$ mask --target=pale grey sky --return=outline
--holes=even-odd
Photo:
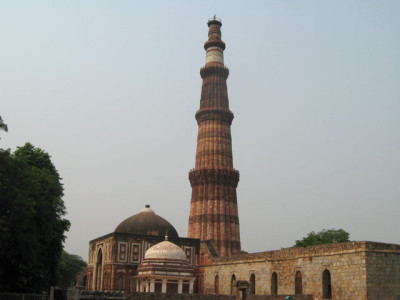
[[[138,212],[148,202],[157,213],[171,222],[182,237],[186,236],[191,193],[187,172],[194,167],[197,131],[194,115],[199,106],[201,83],[199,72],[205,61],[204,43],[207,39],[207,20],[215,14],[222,19],[222,34],[226,45],[225,62],[230,71],[228,90],[231,110],[236,114],[232,126],[234,164],[241,174],[238,193],[242,248],[250,253],[288,247],[311,231],[332,228],[342,228],[349,231],[353,240],[368,240],[400,244],[400,154],[400,1],[91,1],[0,1],[0,114],[9,127],[9,133],[1,133],[0,147],[14,149],[28,141],[48,152],[62,177],[65,189],[64,199],[72,226],[65,244],[66,250],[87,259],[88,241],[111,232],[121,221]]]

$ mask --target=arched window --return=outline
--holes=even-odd
[[[323,299],[332,299],[332,292],[331,281],[331,277],[330,273],[326,268],[323,272],[322,278],[323,292]]]
[[[231,295],[236,295],[236,276],[233,274],[231,278]]]
[[[217,275],[215,276],[214,287],[214,292],[215,294],[219,294],[219,276]]]
[[[256,279],[254,273],[252,273],[250,277],[249,293],[250,294],[255,294],[255,289]]]
[[[103,254],[102,256],[102,252],[101,248],[98,252],[96,266],[97,267],[96,278],[95,290],[101,290],[102,271],[102,260]]]
[[[295,275],[295,294],[302,294],[302,275],[300,271],[297,271]]]
[[[271,295],[277,295],[278,293],[278,277],[276,272],[273,272],[271,278]]]

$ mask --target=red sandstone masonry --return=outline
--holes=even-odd
[[[230,127],[233,119],[233,114],[229,109],[229,104],[226,80],[230,71],[223,65],[223,51],[226,45],[221,39],[221,22],[217,20],[212,20],[208,22],[209,28],[209,40],[205,43],[206,55],[206,65],[199,71],[203,80],[199,111],[196,112],[196,119],[198,123],[198,135],[195,168],[189,172],[189,178],[192,188],[192,193],[188,237],[212,242],[222,257],[239,253],[241,248],[240,243],[239,223],[236,190],[239,179],[239,172],[233,169],[232,147]]]

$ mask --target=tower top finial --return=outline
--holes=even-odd
[[[221,19],[217,18],[215,13],[213,17],[214,18],[209,19],[207,23],[209,25],[215,23],[213,24],[217,23],[221,26],[222,26],[222,22]]]

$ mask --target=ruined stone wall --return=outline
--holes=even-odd
[[[400,256],[398,253],[398,245],[387,245],[387,247],[382,247],[382,244],[372,244],[367,249],[366,257],[367,263],[367,276],[368,300],[388,299],[389,300],[400,299]]]
[[[194,294],[174,294],[168,293],[164,294],[160,293],[133,293],[129,294],[126,294],[126,300],[237,300],[236,296],[228,295],[216,295]],[[273,296],[247,295],[246,300],[284,300],[286,296]],[[313,297],[310,295],[296,295],[298,296],[293,296],[293,300],[313,300]]]
[[[270,295],[247,295],[247,296],[246,300],[285,300],[285,299],[287,295],[274,296]],[[289,295],[292,296],[293,300],[312,300],[314,299],[312,295]]]
[[[323,300],[323,272],[328,269],[330,275],[331,293],[332,299],[352,300],[357,299],[363,300],[368,299],[394,299],[388,294],[397,295],[400,288],[400,246],[394,244],[390,254],[386,252],[391,245],[367,242],[353,242],[349,243],[315,246],[303,248],[297,248],[242,255],[229,258],[213,258],[211,266],[204,266],[204,293],[213,293],[215,286],[215,276],[218,275],[218,289],[221,294],[231,294],[231,275],[235,275],[236,280],[245,280],[250,282],[251,274],[255,275],[255,294],[261,294],[271,295],[272,273],[277,272],[277,289],[278,295],[288,295],[295,294],[295,281],[296,271],[301,273],[301,294],[312,294],[315,300]],[[367,285],[367,267],[368,269],[368,288]],[[388,292],[382,292],[383,288]]]
[[[224,295],[215,295],[193,294],[187,294],[165,293],[132,293],[126,295],[126,300],[236,300],[236,296]]]

